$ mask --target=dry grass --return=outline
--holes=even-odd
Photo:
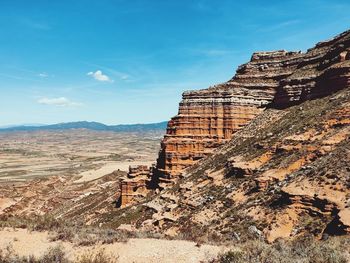
[[[57,247],[52,247],[47,250],[41,257],[37,258],[33,256],[25,257],[21,257],[11,248],[13,247],[7,247],[6,250],[0,250],[0,263],[70,263],[70,262],[67,258],[65,252],[61,246],[55,246]],[[89,261],[92,262],[94,261]]]
[[[297,239],[293,241],[278,240],[272,244],[268,244],[259,239],[235,243],[235,250],[229,251],[210,263],[228,262],[239,263],[251,262],[262,263],[292,263],[296,262],[303,263],[345,263],[349,262],[350,256],[350,237],[332,237],[324,241],[317,240],[310,236]],[[139,237],[140,238],[150,237],[157,238],[164,238],[163,235],[154,236],[152,233],[132,233],[125,231],[86,226],[79,224],[69,224],[49,216],[29,219],[23,218],[15,218],[11,217],[6,220],[0,220],[0,226],[26,228],[35,231],[50,231],[50,237],[51,241],[58,241],[58,240],[71,242],[77,246],[89,246],[99,244],[110,244],[116,242],[124,242],[131,238]],[[53,262],[69,263],[61,246],[49,249],[41,258],[29,257],[19,257],[10,247],[0,252],[0,263],[20,262],[21,263],[37,263],[42,262],[46,263]],[[117,262],[117,258],[111,255],[106,254],[104,250],[94,252],[89,252],[81,255],[73,262],[84,263],[92,263]],[[199,241],[198,245],[209,243],[221,243],[212,236],[208,235],[207,239]],[[189,236],[182,236],[187,240],[199,233],[189,231]]]
[[[8,247],[4,250],[0,250],[0,263],[74,263],[118,263],[118,258],[112,255],[107,254],[103,249],[96,252],[87,252],[79,256],[73,261],[68,259],[64,250],[62,246],[55,246],[57,247],[52,247],[47,250],[42,256],[37,258],[33,256],[24,257],[20,257],[12,248],[13,247]]]
[[[291,241],[286,241],[280,240],[272,244],[268,244],[262,241],[257,240],[237,245],[237,249],[228,252],[222,255],[211,263],[244,263],[248,262],[265,263],[293,263],[297,262],[302,263],[347,263],[350,256],[350,237],[337,237],[335,238],[331,238],[325,241],[318,241],[311,238],[307,238]]]
[[[78,263],[117,263],[119,259],[114,256],[108,254],[102,249],[97,252],[88,252],[78,257],[75,262]]]
[[[51,242],[58,241],[65,241],[70,242],[77,246],[89,246],[97,244],[111,244],[117,242],[126,242],[131,238],[151,238],[158,239],[165,238],[165,235],[159,233],[147,232],[130,232],[125,230],[109,228],[109,227],[88,226],[80,222],[69,222],[58,219],[48,214],[42,216],[24,217],[0,217],[0,229],[5,228],[11,228],[15,229],[18,228],[27,229],[30,231],[36,231],[40,232],[45,231],[49,231],[49,239]]]
[[[28,229],[30,231],[48,231],[50,234],[50,241],[67,241],[79,246],[88,246],[96,244],[108,244],[116,242],[125,242],[134,235],[124,230],[116,230],[91,226],[87,226],[81,223],[70,223],[62,220],[56,219],[53,216],[47,215],[29,218],[9,217],[0,219],[0,228],[8,227]]]

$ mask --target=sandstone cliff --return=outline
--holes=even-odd
[[[253,119],[273,100],[278,83],[278,79],[283,75],[288,75],[292,73],[293,65],[287,66],[283,72],[278,72],[273,65],[275,62],[282,63],[300,57],[299,53],[288,53],[284,51],[273,52],[257,53],[253,55],[251,62],[239,68],[235,77],[226,83],[221,84],[204,90],[196,91],[191,91],[183,93],[183,99],[180,104],[178,115],[172,118],[168,124],[167,133],[162,142],[161,149],[157,163],[157,169],[155,174],[160,183],[166,183],[181,175],[182,170],[190,166],[195,162],[210,153],[220,145],[230,140],[234,133]],[[261,74],[261,70],[267,71]]]
[[[349,167],[350,155],[349,141],[350,133],[350,89],[345,89],[332,96],[305,102],[283,110],[267,109],[244,128],[237,132],[231,141],[220,147],[211,155],[202,159],[185,171],[182,179],[150,200],[122,212],[127,213],[138,210],[138,216],[127,223],[136,224],[141,231],[147,231],[164,233],[170,236],[179,236],[191,239],[216,239],[228,241],[236,240],[241,241],[253,238],[262,238],[271,242],[279,238],[295,238],[309,233],[319,238],[325,238],[329,235],[339,235],[350,234],[349,214],[350,210],[350,171]]]
[[[227,240],[257,237],[273,241],[279,238],[290,238],[310,233],[321,238],[326,236],[350,233],[349,211],[350,201],[349,137],[350,129],[350,30],[330,40],[320,43],[305,53],[280,51],[254,53],[250,62],[239,67],[235,76],[227,82],[204,90],[184,92],[178,115],[169,121],[167,131],[162,143],[157,165],[149,179],[148,186],[158,187],[164,190],[149,201],[134,207],[140,213],[129,223],[134,223],[143,231],[158,231],[173,236],[185,233],[194,237],[215,236]]]
[[[348,86],[350,82],[350,32],[346,32],[331,40],[317,44],[314,48],[310,49],[305,53],[280,51],[268,52],[258,52],[253,54],[250,62],[239,67],[235,76],[227,82],[204,90],[184,92],[178,114],[169,121],[166,134],[163,139],[153,180],[156,185],[162,188],[168,183],[181,176],[183,170],[210,153],[219,146],[230,140],[233,134],[246,125],[268,106],[282,108],[311,99],[325,96]]]

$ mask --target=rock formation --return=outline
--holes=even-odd
[[[125,207],[126,205],[130,205],[134,202],[139,198],[145,197],[148,191],[147,189],[149,184],[152,173],[152,168],[145,165],[135,165],[137,166],[131,165],[133,166],[129,166],[129,171],[126,178],[122,179],[120,183],[120,191],[118,195],[117,202],[117,207]]]
[[[281,80],[277,93],[274,99],[274,106],[282,108],[304,101],[325,96],[338,90],[348,87],[350,80],[349,76],[350,68],[350,32],[348,31],[328,41],[318,43],[315,47],[310,49],[303,55],[303,59],[298,65],[293,74]]]
[[[235,76],[227,82],[204,90],[184,92],[178,114],[169,121],[166,134],[161,144],[161,148],[154,173],[153,183],[158,187],[163,188],[170,182],[181,176],[183,170],[210,153],[219,146],[230,140],[235,132],[243,127],[258,115],[268,106],[283,108],[307,100],[325,96],[348,86],[350,82],[350,33],[346,32],[331,40],[320,43],[305,53],[281,51],[267,52],[258,52],[253,54],[250,62],[239,67]]]
[[[341,235],[350,234],[349,207],[350,209],[350,170],[348,164],[350,160],[350,89],[345,89],[330,96],[301,103],[282,110],[267,109],[234,135],[232,140],[184,171],[186,175],[174,185],[169,187],[138,207],[147,217],[136,219],[140,229],[174,235],[188,233],[195,237],[205,238],[212,235],[231,242],[233,238],[239,237],[241,241],[249,240],[259,232],[259,238],[272,242],[279,238],[293,238],[311,234],[321,239],[331,235]]]
[[[235,132],[243,127],[263,111],[266,106],[272,102],[281,79],[291,75],[303,56],[298,52],[274,51],[276,52],[262,52],[254,53],[250,62],[239,67],[235,76],[227,82],[204,90],[184,92],[179,108],[179,113],[169,121],[167,131],[161,145],[161,149],[157,163],[157,169],[155,173],[160,184],[169,182],[181,175],[183,170],[210,153],[219,146],[230,140]]]
[[[305,101],[325,96],[350,86],[350,30],[330,40],[320,43],[305,53],[299,52],[288,52],[283,50],[268,52],[257,52],[252,55],[250,62],[239,66],[234,77],[227,82],[202,90],[184,92],[179,107],[178,114],[169,121],[166,133],[161,143],[161,148],[155,169],[150,169],[148,188],[157,188],[164,189],[183,175],[184,170],[211,153],[220,146],[231,140],[234,134],[263,112],[268,107],[278,108],[282,109]],[[139,185],[138,179],[129,179],[122,182],[121,187],[124,200],[129,200],[130,189],[136,189],[135,185]],[[234,163],[230,163],[236,173],[251,173],[254,167],[239,167]],[[268,186],[268,181],[261,177],[258,185],[263,188]],[[306,163],[314,157],[310,155],[299,162]]]

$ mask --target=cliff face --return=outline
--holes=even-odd
[[[305,53],[280,51],[254,53],[250,62],[239,67],[235,76],[227,82],[204,90],[184,92],[178,115],[169,121],[167,132],[163,140],[160,154],[149,185],[165,188],[160,194],[153,196],[124,213],[140,212],[129,222],[144,231],[160,232],[170,236],[185,235],[191,239],[212,238],[228,241],[236,240],[265,239],[270,242],[280,238],[293,238],[311,234],[319,238],[325,238],[329,235],[341,235],[350,234],[350,143],[350,30],[331,40],[320,43]]]
[[[189,167],[221,145],[230,140],[233,134],[246,125],[267,107],[284,108],[303,101],[325,96],[348,86],[350,82],[350,32],[346,32],[329,41],[320,43],[305,53],[280,51],[268,52],[258,52],[253,54],[250,62],[239,67],[235,76],[227,82],[202,90],[184,92],[182,101],[180,102],[178,114],[169,121],[166,134],[161,144],[161,149],[153,178],[153,184],[163,188],[168,183],[174,181],[181,176],[184,169]]]
[[[138,200],[145,198],[148,192],[147,188],[152,174],[152,168],[145,165],[139,165],[135,166],[129,166],[129,171],[126,178],[123,178],[120,182],[120,191],[117,195],[117,201],[116,203],[117,207],[124,207],[132,204]]]
[[[325,96],[338,90],[348,87],[350,78],[349,76],[350,44],[350,32],[348,31],[328,41],[318,43],[314,48],[308,50],[303,56],[302,60],[292,74],[281,80],[273,104],[274,107],[283,108],[304,101]]]
[[[143,231],[157,232],[172,236],[180,236],[198,240],[244,241],[258,238],[272,242],[280,238],[295,238],[305,235],[313,235],[318,238],[326,238],[330,235],[350,235],[350,170],[349,166],[350,156],[350,89],[347,88],[329,96],[304,102],[281,110],[268,108],[233,136],[232,140],[219,148],[212,154],[202,159],[184,171],[184,176],[173,185],[139,205],[134,206],[127,212],[138,211],[138,216],[129,222]]]
[[[252,55],[250,62],[239,66],[234,77],[227,82],[202,90],[184,92],[179,107],[178,114],[168,122],[166,134],[161,143],[161,147],[155,168],[151,169],[149,174],[141,185],[137,178],[124,180],[121,186],[122,189],[119,202],[123,206],[134,201],[134,196],[138,196],[139,188],[144,192],[144,184],[149,189],[166,188],[184,175],[184,170],[210,154],[220,146],[231,140],[236,132],[243,128],[263,112],[267,108],[274,108],[283,109],[310,100],[323,97],[350,86],[350,30],[330,40],[319,43],[305,53],[297,52],[288,52],[283,50],[268,52],[257,52]],[[268,183],[261,178],[260,187]]]

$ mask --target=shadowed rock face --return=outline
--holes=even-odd
[[[273,104],[274,107],[282,108],[308,100],[325,96],[344,88],[348,87],[350,78],[350,32],[347,31],[342,34],[328,41],[318,43],[314,48],[310,49],[304,54],[302,59],[293,73],[289,76],[281,80]]]
[[[184,92],[178,114],[169,121],[166,134],[161,144],[161,149],[152,181],[155,186],[162,188],[167,184],[181,177],[182,171],[210,153],[219,146],[230,140],[234,133],[246,125],[267,107],[284,108],[308,100],[325,96],[348,86],[350,82],[350,32],[346,31],[332,40],[320,43],[305,53],[281,51],[265,52],[258,52],[253,54],[250,62],[240,66],[237,70],[236,74],[230,81],[202,90]]]

